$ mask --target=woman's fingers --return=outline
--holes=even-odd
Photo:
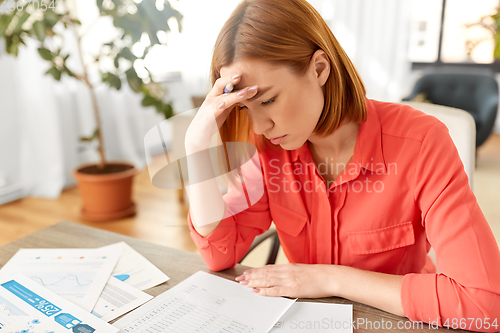
[[[240,281],[240,284],[244,285],[248,287],[257,288],[268,288],[283,285],[283,281],[279,278],[271,277],[267,277],[269,278],[261,278],[246,280]]]
[[[281,296],[286,296],[288,295],[287,290],[286,288],[279,286],[278,287],[264,288],[256,288],[252,289],[252,291],[259,295],[266,296],[276,297]]]
[[[250,86],[252,87],[247,87],[238,91],[233,92],[219,96],[216,100],[215,104],[217,108],[215,112],[216,117],[218,116],[227,110],[233,108],[236,103],[243,102],[255,95],[258,89],[258,86]]]
[[[217,79],[212,89],[207,96],[208,97],[215,97],[223,94],[225,86],[230,83],[234,85],[236,85],[239,81],[241,77],[241,74],[235,74],[231,76],[229,76],[221,77]]]
[[[287,269],[286,265],[265,265],[267,266],[252,269],[244,272],[244,274],[235,278],[236,281],[249,280],[247,281],[258,279],[279,278],[283,278],[285,275]]]

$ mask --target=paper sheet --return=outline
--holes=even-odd
[[[121,254],[121,249],[20,249],[0,271],[0,278],[18,273],[25,275],[62,297],[74,303],[89,312],[93,309]]]
[[[0,279],[0,332],[9,332],[43,333],[47,332],[58,333],[87,333],[91,332],[98,333],[114,333],[119,330],[106,323],[70,302],[55,294],[28,278],[20,274]]]
[[[231,281],[203,272],[199,271],[180,283],[116,322],[114,326],[120,328],[122,332],[146,333],[167,332],[171,333],[184,332],[211,333],[215,332],[238,333],[255,333],[268,332],[295,300],[276,297],[268,297],[257,295],[248,288]]]
[[[160,284],[170,279],[167,275],[166,275],[148,260],[124,242],[120,242],[100,248],[102,249],[122,249],[123,251],[121,256],[113,272],[113,276],[130,285],[141,290],[145,290]]]
[[[92,309],[92,314],[107,322],[108,322],[130,311],[145,303],[154,297],[137,289],[113,277],[110,277],[93,310]]]
[[[353,310],[352,305],[303,302],[295,302],[268,333],[275,333],[310,332],[325,333],[329,332],[352,333],[354,328],[352,324]]]

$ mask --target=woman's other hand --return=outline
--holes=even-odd
[[[243,285],[253,288],[252,290],[260,295],[269,296],[283,296],[295,298],[315,298],[335,296],[334,271],[335,266],[331,265],[287,263],[282,265],[269,265],[245,271],[243,275],[236,277],[236,281]]]

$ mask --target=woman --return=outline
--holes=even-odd
[[[290,264],[266,266],[250,270],[236,279],[260,295],[316,298],[338,296],[370,305],[415,321],[434,322],[458,329],[465,319],[468,329],[482,331],[498,331],[500,311],[500,253],[494,237],[469,185],[463,166],[446,127],[435,118],[406,106],[366,99],[364,86],[351,62],[317,11],[304,0],[245,0],[239,4],[223,27],[216,42],[212,62],[212,88],[189,129],[186,138],[186,151],[193,156],[189,163],[191,209],[188,218],[192,236],[208,266],[215,271],[233,267],[248,250],[254,238],[268,229],[274,220],[282,246]],[[236,181],[224,197],[220,194],[206,153],[211,137],[219,129],[224,142],[252,142],[259,150],[241,169],[245,181]],[[440,274],[427,254],[431,246],[435,249]],[[263,194],[253,201],[253,193],[259,193],[259,179],[263,186]],[[230,82],[235,88],[233,92],[224,93],[224,89]]]

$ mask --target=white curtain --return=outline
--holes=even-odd
[[[407,57],[410,28],[411,0],[308,0],[324,18],[358,70],[366,86],[368,97],[380,100],[397,102],[407,95],[413,86],[414,80],[411,76],[411,64]],[[186,84],[197,92],[206,94],[208,87],[208,75],[212,49],[219,31],[239,1],[221,0],[206,1],[202,0],[176,1],[176,6],[184,15],[184,30],[182,34],[173,38],[176,47],[172,49],[170,55],[176,62]]]
[[[1,85],[9,85],[14,94],[6,90],[0,91],[2,104],[0,112],[15,114],[17,119],[10,133],[0,133],[0,139],[8,142],[13,136],[19,140],[20,158],[14,154],[6,155],[2,152],[2,162],[11,165],[18,165],[17,173],[8,178],[20,181],[25,194],[53,198],[57,197],[65,186],[75,184],[71,174],[78,165],[97,161],[98,157],[96,150],[81,143],[79,137],[91,135],[95,127],[89,91],[85,85],[72,78],[64,77],[58,82],[44,74],[48,65],[38,57],[35,43],[29,42],[27,47],[22,49],[17,59],[3,53],[0,59],[0,68],[7,68],[0,77]],[[102,85],[95,87],[102,120],[106,155],[109,160],[129,161],[141,170],[145,165],[143,138],[147,130],[162,119],[153,108],[144,108],[140,105],[141,97],[133,92],[125,85],[120,92]],[[10,168],[15,174],[16,168]]]
[[[26,194],[55,198],[64,187],[74,183],[70,172],[81,163],[97,160],[97,154],[91,149],[85,151],[77,138],[90,135],[94,128],[89,92],[85,86],[72,78],[64,77],[59,83],[44,74],[47,64],[39,58],[34,44],[29,43],[27,48],[22,48],[18,60],[3,54],[0,47],[0,87],[7,86],[11,89],[0,89],[1,113],[16,114],[10,133],[0,131],[0,140],[7,142],[17,137],[20,141],[20,157],[0,151],[0,179],[3,165],[8,164],[6,171],[19,170],[19,174],[7,177],[21,182]],[[410,64],[407,57],[410,11],[410,0],[309,0],[323,16],[359,71],[366,86],[368,97],[386,101],[399,101],[411,89],[413,82],[410,78]],[[168,36],[168,54],[158,56],[157,65],[168,64],[168,71],[180,71],[182,80],[167,83],[170,98],[177,113],[192,109],[191,95],[206,95],[210,87],[209,71],[212,49],[220,29],[238,3],[231,0],[183,0],[171,2],[184,16],[182,34],[173,33]],[[135,94],[127,87],[118,92],[100,85],[97,90],[104,130],[104,140],[108,158],[114,160],[126,160],[141,168],[145,166],[143,139],[146,132],[163,119],[151,108],[141,108],[139,95]],[[83,15],[81,20],[84,25],[96,14],[95,4],[91,1],[79,1],[75,3]],[[110,25],[104,21],[88,39],[84,46],[92,49],[92,41],[98,40]],[[71,53],[76,50],[69,37],[66,47]],[[72,69],[79,65],[76,57]]]
[[[323,16],[329,25],[332,31],[353,62],[360,74],[367,90],[367,97],[383,101],[398,102],[412,89],[414,81],[411,77],[411,64],[408,58],[408,45],[410,29],[411,9],[411,0],[309,0]]]

